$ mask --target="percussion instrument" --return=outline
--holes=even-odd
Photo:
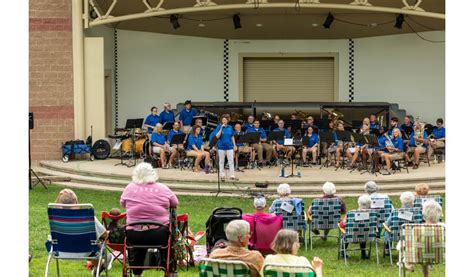
[[[139,154],[143,152],[144,148],[144,145],[147,140],[146,138],[142,138],[135,141],[135,153]]]
[[[111,151],[111,147],[109,143],[105,140],[97,140],[93,145],[92,149],[92,153],[96,159],[101,160],[105,159],[109,156]]]
[[[131,152],[132,148],[132,141],[129,137],[128,139],[123,140],[121,144],[121,151],[124,152]]]

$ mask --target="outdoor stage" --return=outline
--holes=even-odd
[[[270,197],[276,197],[276,187],[281,183],[289,183],[292,188],[292,195],[302,197],[313,197],[321,194],[321,187],[324,182],[329,181],[335,183],[338,195],[345,196],[357,196],[363,193],[363,184],[370,180],[377,182],[381,191],[390,195],[398,195],[404,191],[413,191],[416,184],[422,182],[429,184],[431,193],[442,193],[445,189],[445,164],[433,162],[430,167],[425,162],[416,170],[409,169],[409,174],[404,170],[393,175],[385,176],[379,174],[375,175],[367,173],[361,174],[358,170],[351,172],[345,169],[340,169],[336,171],[334,167],[322,168],[315,166],[308,168],[300,168],[302,177],[283,178],[279,177],[280,167],[257,169],[246,169],[242,172],[235,172],[240,181],[234,182],[221,182],[222,195],[249,195],[253,192],[262,192]],[[65,162],[60,161],[42,161],[33,169],[42,176],[51,176],[52,183],[75,187],[91,188],[103,190],[121,190],[130,182],[133,169],[122,165],[114,166],[120,161],[115,159],[89,161],[85,160]],[[217,190],[217,173],[207,174],[203,172],[195,173],[190,170],[168,169],[157,169],[160,182],[165,184],[178,194],[183,195],[214,195]],[[255,188],[255,182],[268,183],[268,188]],[[287,176],[290,172],[292,167],[286,167],[285,172]]]

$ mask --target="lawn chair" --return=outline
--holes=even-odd
[[[306,221],[306,217],[304,203],[305,202],[301,201],[301,212],[302,213],[298,214],[295,205],[293,205],[293,209],[290,208],[291,212],[289,212],[282,207],[284,202],[280,201],[275,203],[275,214],[282,215],[283,219],[282,226],[283,224],[283,229],[288,229],[296,231],[300,234],[300,238],[304,240],[305,249],[307,249],[306,232],[307,228]],[[295,204],[295,199],[292,199],[292,204]]]
[[[400,240],[400,234],[401,228],[403,224],[412,223],[422,223],[422,213],[421,209],[417,208],[400,208],[392,211],[388,224],[384,223],[383,226],[385,230],[386,236],[390,245],[389,250],[390,261],[393,265],[392,254],[393,244]]]
[[[213,259],[205,258],[199,263],[199,276],[202,277],[250,277],[250,269],[247,264],[241,261]]]
[[[411,264],[431,265],[438,264],[445,264],[445,224],[404,224],[402,227],[402,231],[400,239],[399,270],[399,277],[406,275],[406,271],[404,263]]]
[[[346,224],[345,229],[340,228],[340,245],[344,255],[345,264],[347,265],[347,257],[346,252],[348,251],[345,246],[345,243],[352,243],[369,242],[369,258],[372,242],[375,242],[377,263],[379,265],[378,248],[377,228],[378,220],[378,212],[373,210],[358,210],[356,211],[349,211],[346,218]],[[352,251],[362,250],[360,249],[353,249]]]
[[[48,214],[51,233],[51,242],[45,270],[45,276],[48,276],[49,265],[52,258],[56,259],[56,266],[57,276],[60,276],[59,260],[98,260],[97,268],[101,268],[102,262],[102,257],[105,257],[105,264],[107,264],[107,255],[103,255],[106,250],[106,246],[105,242],[98,242],[95,225],[95,221],[94,210],[92,204],[66,204],[48,203]],[[106,276],[108,276],[108,271],[106,266],[105,268]],[[99,277],[99,270],[97,270],[96,276]]]
[[[317,277],[316,273],[312,267],[308,266],[302,266],[283,264],[266,264],[263,269],[263,277]]]
[[[251,237],[249,241],[249,248],[260,252],[264,255],[275,253],[271,248],[271,244],[276,236],[278,231],[282,229],[282,223],[283,219],[282,215],[264,214],[266,215],[250,214],[244,214],[242,218],[247,221],[250,225]]]
[[[340,220],[341,216],[341,203],[339,198],[335,197],[336,198],[329,198],[313,199],[311,206],[311,216],[308,216],[310,228],[310,230],[327,230],[338,229],[338,224]],[[319,237],[322,235],[313,235],[311,231],[309,231],[310,249],[313,250],[312,239],[314,237]],[[334,236],[327,235],[330,237],[334,237],[339,239],[339,236]]]
[[[122,213],[118,216],[110,215],[108,211],[103,211],[101,215],[103,226],[109,231],[109,235],[106,241],[107,250],[111,253],[114,261],[117,260],[123,265],[123,260],[122,262],[123,257],[124,243],[125,227],[126,223],[126,213]],[[112,229],[111,223],[115,221],[118,222],[122,226],[121,230],[116,229]],[[126,275],[125,271],[123,274]]]
[[[431,199],[436,201],[442,208],[443,206],[443,198],[439,195],[425,195],[421,196],[417,195],[419,196],[415,196],[414,204],[414,208],[422,208],[423,203]]]
[[[378,231],[377,236],[380,237],[381,232],[383,229],[383,225],[390,215],[393,209],[393,207],[391,199],[387,197],[373,197],[375,198],[371,198],[371,204],[370,208],[371,210],[375,210],[378,214],[378,220],[379,218],[377,225]]]
[[[194,267],[195,262],[193,256],[193,248],[196,242],[196,241],[192,233],[190,232],[188,224],[189,219],[188,214],[185,214],[177,216],[177,232],[178,230],[176,241],[182,244],[182,246],[180,250],[181,254],[176,252],[176,259],[179,264],[183,262],[186,264],[186,269],[188,270],[190,266]]]

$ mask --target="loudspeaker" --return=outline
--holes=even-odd
[[[29,112],[29,129],[34,129],[34,117],[33,112]]]

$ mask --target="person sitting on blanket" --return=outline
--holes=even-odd
[[[323,196],[319,198],[321,199],[332,198],[338,198],[340,202],[341,208],[341,220],[344,220],[344,217],[346,213],[346,205],[342,198],[338,196],[335,195],[336,191],[336,188],[333,182],[327,182],[323,184],[322,188],[323,192]],[[324,236],[320,238],[325,241],[330,230],[324,230]],[[312,207],[310,206],[308,210],[308,215],[312,217]],[[321,234],[320,233],[319,230],[315,229],[311,230],[317,235]]]
[[[315,271],[317,277],[322,277],[323,261],[318,257],[314,257],[311,264],[306,257],[301,256],[297,256],[300,246],[298,233],[296,231],[287,229],[281,229],[277,234],[277,235],[272,243],[272,249],[278,254],[272,255],[267,255],[264,261],[263,267],[268,264],[274,264],[296,266],[303,266],[312,267]],[[297,272],[310,272],[309,269],[295,269],[291,268],[284,271]],[[270,265],[267,269],[273,269]],[[262,276],[264,276],[263,271],[262,267]]]
[[[70,189],[64,189],[59,192],[57,197],[54,203],[63,204],[79,204],[79,200],[74,191]],[[105,228],[95,216],[95,223],[96,235],[99,240],[106,240],[108,236],[108,232]],[[105,270],[105,266],[107,266],[109,271],[111,270],[112,266],[113,258],[112,254],[108,254],[107,257],[108,264],[102,263],[100,270],[101,271]],[[98,261],[93,259],[89,264],[91,265],[90,268],[92,271],[92,276],[96,276],[97,267]]]
[[[273,213],[277,212],[277,204],[284,202],[286,202],[294,206],[297,215],[301,215],[303,211],[302,210],[302,199],[300,198],[294,198],[290,196],[291,194],[291,188],[289,184],[285,183],[278,185],[277,192],[280,198],[275,199],[269,209],[269,213]]]
[[[408,192],[403,192],[400,197],[401,207],[402,208],[413,208],[414,204],[415,196],[412,192],[406,191]],[[390,240],[390,235],[388,232],[384,232],[384,255],[388,255],[389,254]],[[395,210],[392,210],[392,211],[388,218],[386,219],[385,224],[390,227],[392,221],[394,212],[399,212]]]
[[[248,265],[251,271],[251,277],[258,277],[263,265],[264,259],[260,252],[248,249],[249,240],[251,236],[249,223],[244,220],[234,220],[229,222],[225,230],[226,236],[229,242],[228,246],[224,248],[220,248],[213,250],[209,256],[212,259],[235,260],[242,261]]]
[[[440,219],[442,215],[442,209],[440,205],[434,200],[430,199],[423,203],[422,210],[423,219],[425,220],[425,224],[430,225],[438,224],[442,225],[445,223],[440,223]],[[424,277],[428,277],[429,275],[429,265],[423,265],[422,267],[423,275]],[[414,272],[414,265],[409,263],[404,263],[405,268],[410,271]],[[400,250],[400,242],[397,246],[397,249]]]

